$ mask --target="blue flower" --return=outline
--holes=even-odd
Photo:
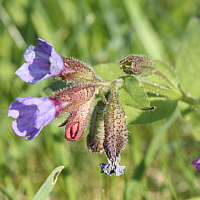
[[[115,173],[116,176],[120,176],[120,175],[124,174],[123,169],[125,169],[125,166],[120,166],[121,157],[119,154],[118,157],[113,158],[109,159],[108,157],[107,161],[108,159],[108,164],[100,163],[99,165],[101,168],[101,173],[104,173],[110,176],[111,176],[112,173]]]
[[[16,135],[23,137],[26,137],[26,140],[31,140],[37,136],[44,126],[46,126],[52,122],[53,122],[54,118],[57,117],[56,107],[54,103],[50,98],[46,97],[19,97],[18,96],[17,101],[11,103],[8,109],[8,111],[7,115],[17,119],[13,121],[11,126]]]
[[[62,57],[57,53],[55,51],[51,45],[46,41],[40,38],[37,39],[39,46],[35,46],[29,45],[25,52],[24,56],[26,63],[25,63],[14,73],[17,75],[24,81],[33,84],[45,79],[55,76],[59,75],[62,71],[66,70]]]
[[[192,165],[196,165],[196,168],[199,173],[200,171],[200,156],[192,162]]]

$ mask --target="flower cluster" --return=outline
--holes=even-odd
[[[10,104],[7,115],[17,119],[12,122],[12,130],[19,136],[24,137],[28,140],[31,140],[37,136],[43,127],[51,123],[57,117],[61,114],[71,113],[68,119],[70,122],[66,127],[66,138],[69,140],[75,140],[80,139],[83,134],[86,127],[90,109],[96,88],[101,85],[88,84],[86,83],[82,85],[76,85],[70,88],[60,91],[49,97],[20,97],[14,102]],[[85,81],[86,77],[89,82],[96,78],[93,71],[88,67],[85,66],[80,62],[64,58],[55,52],[52,46],[46,41],[40,38],[36,40],[38,41],[39,45],[35,47],[36,46],[29,45],[24,55],[26,62],[15,73],[24,81],[33,84],[51,77],[62,77],[62,79],[72,81],[77,81],[76,79]],[[76,63],[76,67],[70,63]],[[76,70],[78,71],[76,78],[75,76]],[[80,117],[82,113],[84,113],[84,117]]]
[[[87,141],[88,149],[91,149],[93,154],[97,152],[103,154],[104,150],[108,158],[108,164],[100,163],[101,171],[111,176],[112,173],[115,173],[116,176],[120,176],[123,172],[124,166],[120,166],[121,156],[120,158],[120,153],[127,141],[127,128],[125,116],[125,113],[121,105],[117,99],[117,95],[114,81],[111,85],[111,91],[107,93],[108,98],[108,102],[105,104],[101,99],[94,109],[91,124],[90,131],[87,137]]]
[[[13,102],[9,106],[7,115],[15,118],[11,125],[14,132],[21,137],[26,137],[26,140],[32,140],[39,134],[44,127],[53,122],[55,118],[62,114],[68,114],[67,118],[59,127],[65,126],[65,138],[69,141],[75,141],[80,139],[84,134],[91,109],[95,98],[95,94],[99,93],[101,98],[96,105],[91,116],[90,129],[87,139],[87,147],[94,154],[98,152],[102,154],[105,152],[108,160],[108,164],[100,163],[101,172],[110,175],[114,172],[117,177],[121,175],[125,166],[120,166],[121,158],[120,154],[127,142],[127,133],[126,116],[122,106],[118,100],[117,95],[117,87],[119,79],[108,82],[103,81],[97,77],[93,70],[89,67],[80,62],[73,59],[64,57],[58,54],[48,42],[42,39],[38,38],[38,46],[29,45],[25,52],[24,57],[26,62],[14,73],[19,76],[22,80],[28,83],[34,84],[48,78],[55,77],[62,79],[63,81],[70,82],[72,86],[61,90],[48,97],[19,97]],[[165,75],[156,70],[155,66],[151,59],[145,56],[130,55],[119,63],[121,68],[126,74],[133,76],[140,76],[144,77],[156,74],[166,79]],[[197,171],[200,172],[200,156],[191,163],[196,166]],[[103,87],[107,87],[107,92],[104,96]],[[156,107],[150,107],[148,110],[154,109]]]
[[[26,140],[32,140],[39,134],[42,128],[53,122],[55,118],[62,114],[69,114],[68,118],[58,127],[65,126],[65,138],[70,141],[75,141],[80,139],[84,134],[91,109],[94,100],[95,94],[102,90],[103,87],[110,87],[110,90],[105,97],[101,92],[102,99],[96,105],[92,115],[90,131],[87,138],[88,149],[92,149],[92,153],[100,152],[101,153],[105,152],[108,158],[108,164],[100,163],[101,171],[109,175],[113,173],[117,176],[123,174],[124,166],[120,166],[121,156],[120,158],[120,153],[126,143],[126,134],[127,136],[125,114],[121,105],[117,99],[115,84],[115,82],[105,82],[97,77],[91,68],[73,59],[64,57],[59,55],[48,42],[39,38],[37,40],[39,44],[38,46],[34,46],[30,45],[26,50],[24,57],[26,62],[15,73],[24,81],[28,83],[34,84],[45,79],[53,77],[61,78],[64,81],[73,83],[71,87],[67,87],[61,91],[55,92],[52,96],[46,97],[20,97],[16,98],[17,101],[12,102],[8,109],[8,116],[15,118],[11,126],[16,135],[22,137],[26,137]]]

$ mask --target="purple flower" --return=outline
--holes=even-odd
[[[192,162],[192,165],[196,165],[196,168],[199,173],[200,171],[200,156]]]
[[[63,70],[67,71],[62,58],[58,53],[56,53],[52,46],[46,41],[40,38],[37,39],[39,46],[35,46],[29,45],[25,52],[24,56],[26,63],[25,63],[14,73],[17,75],[24,81],[33,84],[45,79],[55,76],[59,75]]]
[[[58,116],[55,103],[50,98],[46,97],[19,97],[18,96],[17,101],[11,103],[8,109],[8,111],[7,115],[17,119],[13,121],[11,126],[16,135],[23,137],[26,137],[26,140],[31,140],[37,136],[44,126],[46,126],[52,122],[53,122],[54,118]]]

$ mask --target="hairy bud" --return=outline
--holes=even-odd
[[[59,114],[65,114],[71,112],[92,98],[95,92],[95,87],[94,85],[90,85],[84,84],[86,85],[79,85],[73,86],[62,91],[60,91],[56,93],[52,96],[50,97],[52,101],[54,101],[57,107],[57,109],[59,112]]]
[[[105,136],[104,125],[104,110],[106,105],[105,104],[103,101],[104,100],[100,100],[95,107],[91,118],[91,122],[90,129],[89,133],[87,137],[87,146],[89,151],[91,149],[93,154],[97,152],[99,152],[102,154],[104,153],[104,149],[103,144]]]
[[[105,114],[105,121],[104,119],[105,126],[104,124],[105,129],[105,133],[104,148],[107,155],[109,159],[118,157],[121,151],[125,145],[127,141],[127,131],[126,118],[124,110],[123,110],[122,106],[117,99],[117,95],[115,91],[111,91],[111,95],[110,100],[107,105],[106,107]]]
[[[83,135],[86,128],[89,115],[90,111],[93,101],[94,97],[92,97],[92,98],[83,104],[72,112],[70,114],[67,120],[58,127],[60,127],[66,125],[65,131],[66,129],[65,138],[70,141],[75,141],[80,139]]]
[[[95,74],[90,67],[85,66],[85,65],[80,62],[73,59],[69,58],[62,57],[64,64],[64,65],[68,70],[69,71],[64,71],[63,70],[62,75],[58,76],[60,77],[64,80],[70,81],[81,82],[94,81],[96,78]]]
[[[155,69],[155,66],[153,62],[149,57],[145,56],[144,56],[131,55],[124,59],[125,60],[120,61],[120,66],[123,71],[128,74],[131,74],[141,76],[148,76],[152,75]]]

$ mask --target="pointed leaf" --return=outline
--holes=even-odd
[[[64,167],[65,166],[60,166],[58,167],[52,171],[52,172],[48,177],[44,183],[40,188],[39,190],[34,197],[33,200],[42,200],[47,199],[48,196],[52,190],[57,181],[58,176]]]
[[[151,97],[153,98],[149,98],[151,102],[152,105],[157,106],[155,107],[157,108],[152,111],[145,111],[139,110],[129,106],[123,105],[127,118],[127,123],[132,124],[145,124],[160,120],[165,118],[171,115],[175,110],[177,106],[177,101],[173,100],[170,100],[166,98],[154,97],[156,98]]]

